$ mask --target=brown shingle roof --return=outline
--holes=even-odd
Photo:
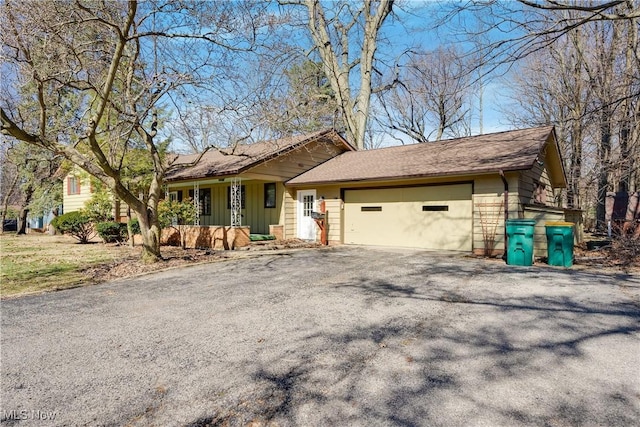
[[[173,162],[174,170],[167,173],[165,177],[166,182],[209,177],[229,176],[241,173],[267,160],[289,152],[310,142],[323,138],[332,141],[336,144],[342,144],[349,149],[353,149],[335,130],[323,130],[308,134],[292,136],[285,138],[244,145],[238,145],[232,149],[224,149],[220,150],[214,149],[207,151],[194,166],[180,168],[180,165],[192,163],[197,160],[199,154],[181,155]]]
[[[552,125],[536,128],[503,132],[436,142],[422,143],[371,150],[344,153],[288,181],[286,185],[318,184],[340,182],[460,175],[489,172],[522,170],[531,168],[537,156],[553,130]]]

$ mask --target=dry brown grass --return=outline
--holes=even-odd
[[[164,259],[158,263],[150,264],[141,262],[141,245],[132,248],[127,245],[105,244],[97,241],[89,244],[80,244],[72,237],[61,235],[51,236],[46,234],[36,233],[20,236],[10,233],[0,235],[0,298],[6,298],[41,292],[58,290],[118,279],[190,264],[215,261],[233,256],[248,256],[250,252],[319,247],[319,244],[304,242],[297,239],[281,241],[273,241],[244,248],[250,251],[216,251],[201,249],[182,249],[178,247],[163,246],[161,250]]]
[[[162,252],[165,260],[155,264],[144,264],[139,261],[141,254],[140,245],[133,248],[126,245],[107,244],[96,242],[88,244],[78,244],[76,240],[68,236],[33,233],[26,235],[4,234],[0,235],[0,296],[3,298],[32,293],[64,289],[154,271],[184,264],[213,260],[221,255],[201,250],[186,250],[170,247],[163,247]]]

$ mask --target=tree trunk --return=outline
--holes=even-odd
[[[48,234],[51,235],[55,235],[57,234],[57,230],[50,222],[48,225]],[[59,210],[58,208],[54,208],[51,212],[54,218],[54,219],[59,216]]]
[[[0,229],[0,234],[4,232],[4,222],[8,213],[8,209],[9,201],[15,190],[17,186],[18,180],[20,176],[17,171],[3,199],[2,204],[1,218]]]
[[[17,234],[22,235],[26,234],[27,222],[27,218],[29,210],[28,207],[32,199],[35,189],[30,185],[24,189],[24,198],[22,204],[21,209],[18,220],[17,229]]]
[[[20,235],[24,235],[26,234],[27,222],[27,218],[29,210],[28,208],[23,208],[20,213],[18,219],[17,230],[17,234]]]
[[[133,230],[131,224],[131,209],[128,205],[127,208],[126,212],[127,226],[127,232],[129,245],[132,249],[135,245],[134,236]]]
[[[567,191],[568,206],[574,208],[581,208],[580,185],[582,166],[582,124],[575,118],[572,125],[570,138],[571,138],[570,174],[569,178],[570,180]]]
[[[116,182],[113,188],[114,193],[129,206],[128,211],[128,215],[131,210],[136,213],[138,220],[143,243],[142,255],[141,260],[146,263],[151,263],[159,261],[162,259],[160,251],[160,236],[161,231],[157,214],[158,197],[149,197],[148,201],[144,198],[138,199],[128,190],[123,186],[121,182]],[[154,181],[150,188],[149,195],[159,193],[161,187]]]
[[[160,236],[161,231],[157,217],[149,208],[147,211],[142,213],[136,211],[138,218],[143,242],[142,261],[146,263],[151,263],[156,262],[162,259],[160,251]]]
[[[598,148],[598,158],[599,166],[597,194],[596,221],[596,228],[601,230],[606,228],[605,218],[606,216],[606,195],[609,188],[609,175],[610,165],[611,143],[611,120],[610,122],[611,113],[609,108],[606,107],[602,109],[601,116],[600,131],[601,133]]]
[[[325,18],[324,6],[317,0],[306,0],[305,4],[308,14],[308,27],[314,44],[322,61],[325,74],[335,94],[337,103],[342,113],[345,122],[347,140],[358,149],[364,149],[367,122],[369,114],[370,98],[373,90],[371,80],[374,69],[373,65],[377,44],[378,34],[383,23],[392,10],[394,0],[381,0],[374,9],[368,1],[361,7],[350,22],[340,22],[340,19],[333,20]],[[351,79],[355,85],[357,80],[351,73],[354,67],[350,60],[350,32],[356,24],[360,16],[364,16],[362,24],[364,26],[361,36],[361,49],[359,53],[359,91],[354,98],[351,88]],[[331,37],[331,27],[335,30],[338,36],[334,41]]]

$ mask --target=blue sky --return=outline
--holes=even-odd
[[[464,51],[473,51],[473,44],[468,41],[466,29],[481,26],[478,17],[470,12],[464,12],[451,15],[451,11],[461,4],[460,2],[440,1],[427,1],[409,0],[396,7],[394,16],[385,22],[382,33],[383,37],[390,42],[382,48],[386,55],[390,52],[401,52],[408,49],[418,47],[424,50],[434,50],[441,46],[454,45]],[[513,102],[509,96],[510,90],[506,83],[508,79],[508,71],[503,67],[483,79],[482,110],[482,127],[478,112],[480,108],[478,92],[475,92],[476,98],[472,123],[472,134],[487,133],[507,130],[512,128],[501,111],[514,108]],[[487,40],[495,41],[499,37],[511,37],[511,35],[496,31],[485,34]],[[483,14],[483,9],[479,9],[479,13]],[[450,16],[444,20],[443,16]]]

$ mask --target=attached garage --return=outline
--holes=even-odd
[[[472,235],[473,228],[472,183],[461,184],[364,189],[344,189],[344,244],[355,244],[411,247],[429,249],[465,251],[471,251],[473,242]]]
[[[291,203],[295,202],[297,195],[312,191],[322,201],[323,227],[330,243],[354,244],[419,248],[428,250],[472,252],[479,255],[494,256],[504,253],[506,245],[505,218],[523,218],[533,208],[546,214],[553,211],[560,216],[562,211],[556,204],[561,200],[555,190],[567,186],[559,148],[553,127],[546,126],[449,140],[343,153],[286,182],[285,187],[289,189]],[[533,248],[538,256],[545,248],[538,242]],[[537,231],[536,243],[547,237]],[[535,230],[545,230],[542,219]]]

